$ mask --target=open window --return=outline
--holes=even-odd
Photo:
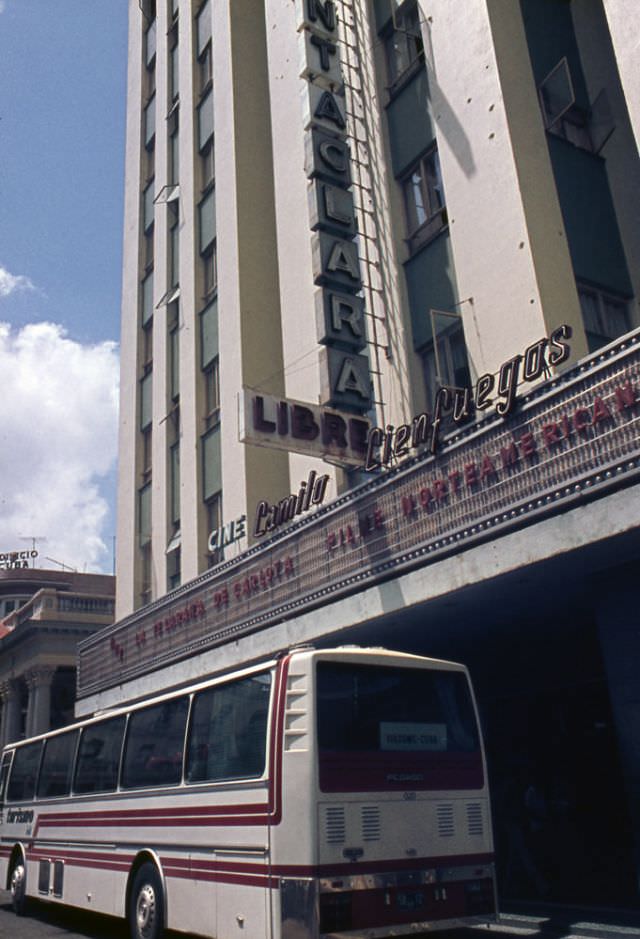
[[[604,89],[598,94],[589,108],[578,106],[567,58],[563,57],[539,85],[539,98],[546,130],[566,140],[577,147],[598,154],[602,149],[613,132],[615,127],[607,93]]]
[[[422,357],[428,404],[430,408],[434,407],[437,392],[440,388],[463,389],[471,386],[470,370],[461,314],[454,312],[431,309],[429,313],[433,340],[422,351]]]
[[[424,48],[419,18],[419,8],[416,0],[408,0],[402,4],[396,0],[391,0],[391,21],[384,36],[384,42],[387,66],[389,90],[392,95],[411,76],[424,60]]]

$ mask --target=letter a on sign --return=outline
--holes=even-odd
[[[336,390],[341,393],[350,392],[356,393],[364,399],[369,399],[369,390],[362,376],[356,366],[354,359],[350,357],[345,357],[343,364],[336,386]]]

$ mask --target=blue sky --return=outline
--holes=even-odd
[[[120,304],[126,67],[127,0],[0,0],[0,324],[0,366],[3,370],[5,406],[0,415],[0,513],[0,551],[22,546],[12,542],[28,534],[47,535],[45,553],[80,568],[111,570],[111,538],[115,531],[115,408]],[[62,518],[79,517],[71,539],[62,529]],[[8,409],[28,423],[28,434],[8,417]],[[28,485],[36,477],[49,480],[49,492]]]
[[[0,23],[0,262],[6,269],[26,276],[46,294],[45,315],[64,325],[72,337],[85,342],[119,338],[126,70],[127,0],[4,0]],[[15,306],[16,324],[27,321],[34,305],[22,294]]]

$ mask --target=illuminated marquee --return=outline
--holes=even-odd
[[[549,516],[560,516],[570,508],[622,488],[640,485],[640,330],[551,381],[537,386],[506,419],[497,413],[446,438],[437,457],[426,452],[391,472],[371,477],[367,483],[267,537],[237,557],[224,562],[165,597],[84,641],[79,648],[78,694],[82,697],[287,620],[291,621],[289,637],[295,637],[295,617],[334,600],[480,544]]]

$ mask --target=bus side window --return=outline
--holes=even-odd
[[[119,763],[126,717],[123,715],[83,727],[78,754],[73,791],[78,794],[98,792],[114,791],[117,787]]]
[[[33,800],[35,793],[38,770],[42,748],[42,741],[16,748],[8,785],[7,796],[8,801],[19,802],[23,803]]]
[[[5,800],[5,794],[7,781],[14,751],[12,749],[11,751],[7,751],[3,754],[2,761],[0,768],[0,807],[2,806]]]
[[[182,779],[182,761],[189,700],[187,696],[135,711],[130,716],[126,738],[125,753],[123,761],[122,788],[137,788],[179,784]]]
[[[267,673],[242,679],[202,691],[195,696],[189,733],[186,777],[188,782],[197,782],[260,777],[264,772],[266,756],[266,738],[271,680],[271,675]]]
[[[49,738],[45,742],[45,747],[38,784],[37,795],[39,799],[68,796],[70,794],[73,766],[78,737],[78,730]]]

